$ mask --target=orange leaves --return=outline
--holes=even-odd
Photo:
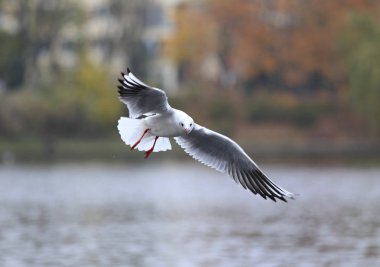
[[[178,62],[185,64],[191,69],[196,68],[199,63],[210,55],[218,57],[222,70],[232,70],[239,80],[251,80],[263,74],[269,77],[275,77],[289,87],[307,85],[313,75],[320,75],[324,80],[334,83],[335,80],[341,80],[337,56],[334,47],[334,43],[346,20],[347,13],[353,9],[374,9],[380,6],[380,2],[372,1],[346,0],[347,1],[291,0],[265,1],[260,0],[210,0],[199,3],[182,5],[176,11],[176,31],[170,43],[171,50],[169,54]]]
[[[174,15],[175,25],[175,34],[168,39],[166,49],[167,55],[174,61],[178,63],[190,62],[198,60],[215,49],[215,38],[213,35],[215,28],[213,21],[208,17],[204,10],[197,8],[190,8],[184,4],[179,7]]]

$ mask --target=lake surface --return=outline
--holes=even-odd
[[[290,191],[300,194],[297,199],[288,203],[278,203],[264,200],[246,191],[226,176],[198,164],[148,163],[137,165],[90,165],[22,166],[0,166],[0,267],[48,267],[71,266],[75,267],[168,266],[233,266],[292,266],[380,266],[380,168],[323,167],[265,166],[264,171],[278,183]]]

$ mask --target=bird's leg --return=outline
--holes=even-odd
[[[160,136],[156,136],[154,140],[153,146],[147,151],[145,153],[145,158],[148,158],[151,153],[153,152],[156,142],[159,137]]]
[[[139,139],[131,148],[131,150],[134,150],[139,143],[140,143],[142,139],[145,135],[150,129],[148,128],[147,130],[146,128],[142,135]]]

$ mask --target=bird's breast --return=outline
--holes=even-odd
[[[171,118],[167,116],[158,115],[156,116],[149,117],[145,119],[144,119],[147,126],[150,130],[150,132],[152,135],[164,137],[175,137],[183,134],[182,130],[177,125]]]

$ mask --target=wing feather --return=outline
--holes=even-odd
[[[136,118],[144,114],[160,113],[164,113],[170,110],[171,108],[167,101],[167,97],[164,91],[160,89],[151,87],[142,82],[135,76],[128,69],[127,74],[122,73],[122,79],[118,79],[119,83],[118,89],[119,99],[128,106],[129,114],[130,118]]]
[[[175,137],[176,142],[192,157],[204,164],[221,172],[226,173],[233,178],[236,182],[241,184],[245,189],[250,191],[254,194],[258,194],[266,200],[267,197],[274,201],[278,199],[287,202],[286,198],[293,198],[293,194],[277,185],[265,175],[237,143],[225,136],[196,124],[190,134],[185,136]]]

